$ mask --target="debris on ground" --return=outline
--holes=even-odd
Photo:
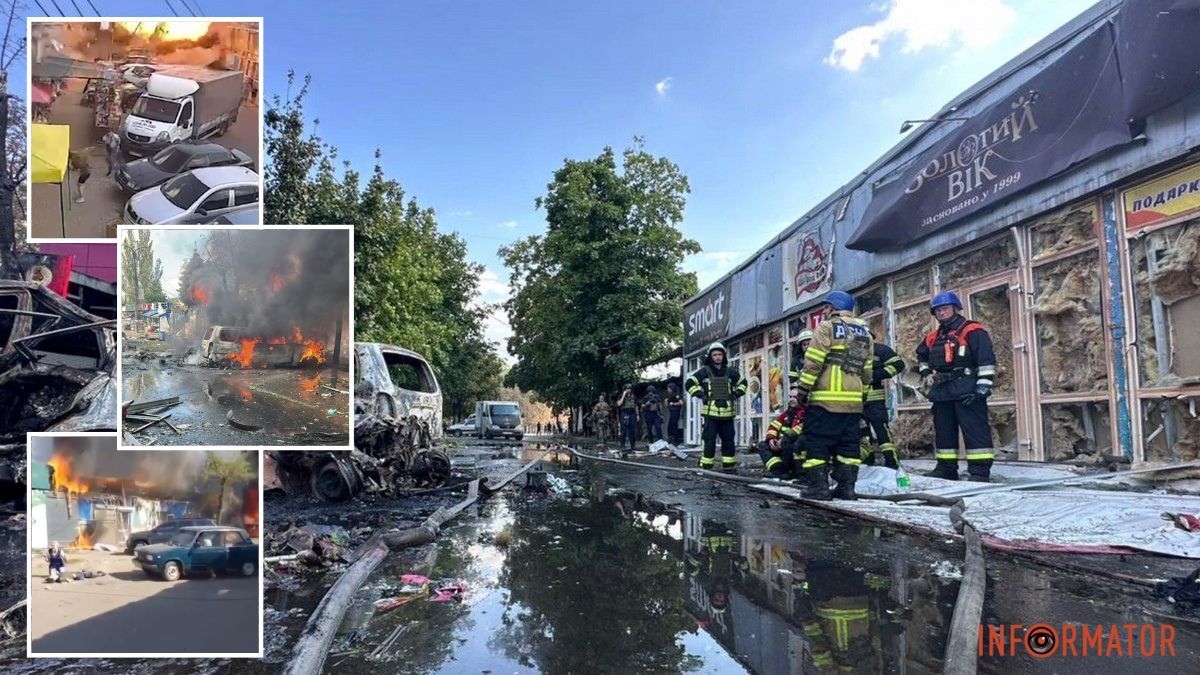
[[[1173,523],[1177,528],[1190,532],[1195,532],[1200,531],[1200,517],[1189,514],[1164,512],[1161,516],[1163,519]]]
[[[1160,583],[1155,587],[1155,593],[1157,597],[1164,597],[1175,605],[1177,613],[1187,615],[1200,616],[1200,568],[1198,568],[1189,575],[1182,577],[1175,577]]]
[[[957,564],[948,560],[943,560],[932,565],[932,570],[935,575],[944,579],[948,579],[961,580],[963,575],[961,567]]]

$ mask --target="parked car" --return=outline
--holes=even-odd
[[[247,577],[253,576],[257,571],[259,553],[258,547],[244,529],[226,526],[182,527],[167,543],[153,544],[138,548],[135,553],[135,562],[149,576],[156,576],[169,581],[176,581],[183,576],[189,576],[198,572],[215,573],[231,572]]]
[[[215,143],[191,143],[185,142],[168,146],[152,156],[128,162],[115,172],[116,183],[129,192],[138,192],[158,186],[177,175],[189,170],[209,167],[238,166],[254,170],[254,160],[240,150],[227,148]]]
[[[476,424],[473,430],[480,439],[501,438],[511,437],[519,441],[523,439],[523,423],[521,410],[518,401],[477,401],[475,414]]]
[[[133,195],[126,204],[124,222],[131,224],[191,224],[204,222],[259,201],[259,178],[255,172],[241,165],[193,169],[174,177],[157,187],[144,190]]]
[[[217,218],[207,222],[206,224],[262,225],[260,205],[256,203],[241,209],[232,210]]]
[[[153,544],[158,544],[170,541],[183,527],[198,526],[214,526],[217,524],[210,518],[185,518],[165,522],[150,530],[135,532],[128,538],[125,553],[134,553],[138,547]]]
[[[474,434],[476,430],[476,417],[473,413],[463,421],[449,426],[446,431],[449,435],[456,436],[461,436],[465,434]]]

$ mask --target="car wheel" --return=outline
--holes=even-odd
[[[252,561],[245,561],[240,567],[240,571],[243,577],[249,577],[254,575],[256,570],[256,563]]]
[[[139,546],[147,545],[149,543],[144,540],[139,540],[132,543],[130,549],[130,553],[134,554],[136,550]]]
[[[177,581],[181,576],[181,568],[179,563],[171,561],[167,563],[163,570],[163,578],[168,581]]]

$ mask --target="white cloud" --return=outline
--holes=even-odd
[[[874,23],[855,27],[836,37],[831,51],[824,60],[826,64],[849,71],[858,71],[867,59],[879,58],[884,43],[899,39],[901,54],[912,54],[933,46],[956,46],[961,50],[968,50],[988,45],[998,40],[1012,27],[1016,20],[1016,12],[1003,0],[889,0],[880,8],[886,13],[882,19]]]
[[[501,307],[492,307],[484,321],[484,336],[487,341],[493,344],[498,355],[510,364],[515,363],[516,359],[507,352],[507,340],[514,333],[508,323],[508,316]]]
[[[509,229],[514,229],[518,225],[517,221],[513,220],[509,220],[501,223],[500,222],[500,226]]]
[[[511,290],[507,280],[502,280],[496,272],[490,268],[485,268],[478,280],[478,285],[481,299],[485,302],[491,303],[505,300],[509,297]]]
[[[667,91],[672,85],[673,77],[667,77],[656,83],[655,88],[656,91],[660,97],[665,97]]]

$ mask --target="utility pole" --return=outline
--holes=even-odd
[[[7,153],[8,112],[7,71],[0,71],[0,276],[7,279],[20,279],[20,273],[16,263],[15,248],[15,220],[13,206],[13,191],[20,181],[13,181],[9,171]]]

